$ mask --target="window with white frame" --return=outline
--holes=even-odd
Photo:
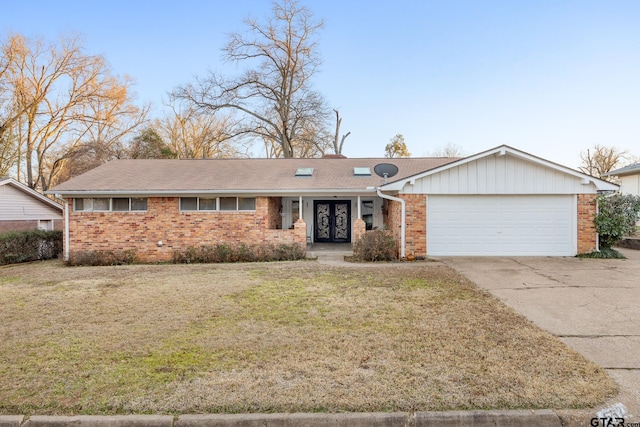
[[[180,197],[180,210],[185,211],[254,211],[256,207],[255,197]]]
[[[74,211],[97,212],[107,212],[111,211],[116,212],[141,211],[147,211],[147,198],[74,198]]]

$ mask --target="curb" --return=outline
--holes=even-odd
[[[367,426],[380,427],[433,427],[437,426],[508,427],[522,427],[535,425],[541,427],[562,427],[561,420],[555,412],[550,410],[531,410],[489,411],[467,411],[399,413],[340,413],[336,414],[318,413],[266,414],[230,414],[184,415],[176,417],[168,415],[127,415],[105,416],[82,415],[74,416],[52,416],[34,415],[29,417],[21,416],[0,416],[0,427],[58,427],[67,426],[90,427],[124,426],[139,427],[292,427],[296,426],[319,427],[363,427]]]

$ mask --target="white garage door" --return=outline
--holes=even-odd
[[[427,253],[432,256],[460,256],[464,255],[487,256],[505,255],[518,256],[571,256],[576,254],[577,210],[574,196],[569,195],[553,196],[490,196],[427,196]]]

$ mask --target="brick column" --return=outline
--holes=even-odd
[[[578,254],[594,252],[597,248],[597,234],[594,222],[597,209],[596,195],[592,194],[577,194],[577,210],[578,214],[577,227],[578,227],[577,234],[578,245],[577,250]]]
[[[359,218],[354,221],[353,230],[353,235],[352,240],[354,243],[361,237],[366,233],[366,223],[360,218]]]

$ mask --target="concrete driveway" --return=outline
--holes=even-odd
[[[609,403],[621,401],[635,417],[640,416],[640,251],[620,249],[628,260],[604,260],[569,258],[533,257],[494,258],[490,257],[443,257],[439,259],[497,297],[540,327],[552,333],[568,345],[604,368],[621,386],[621,394]]]

